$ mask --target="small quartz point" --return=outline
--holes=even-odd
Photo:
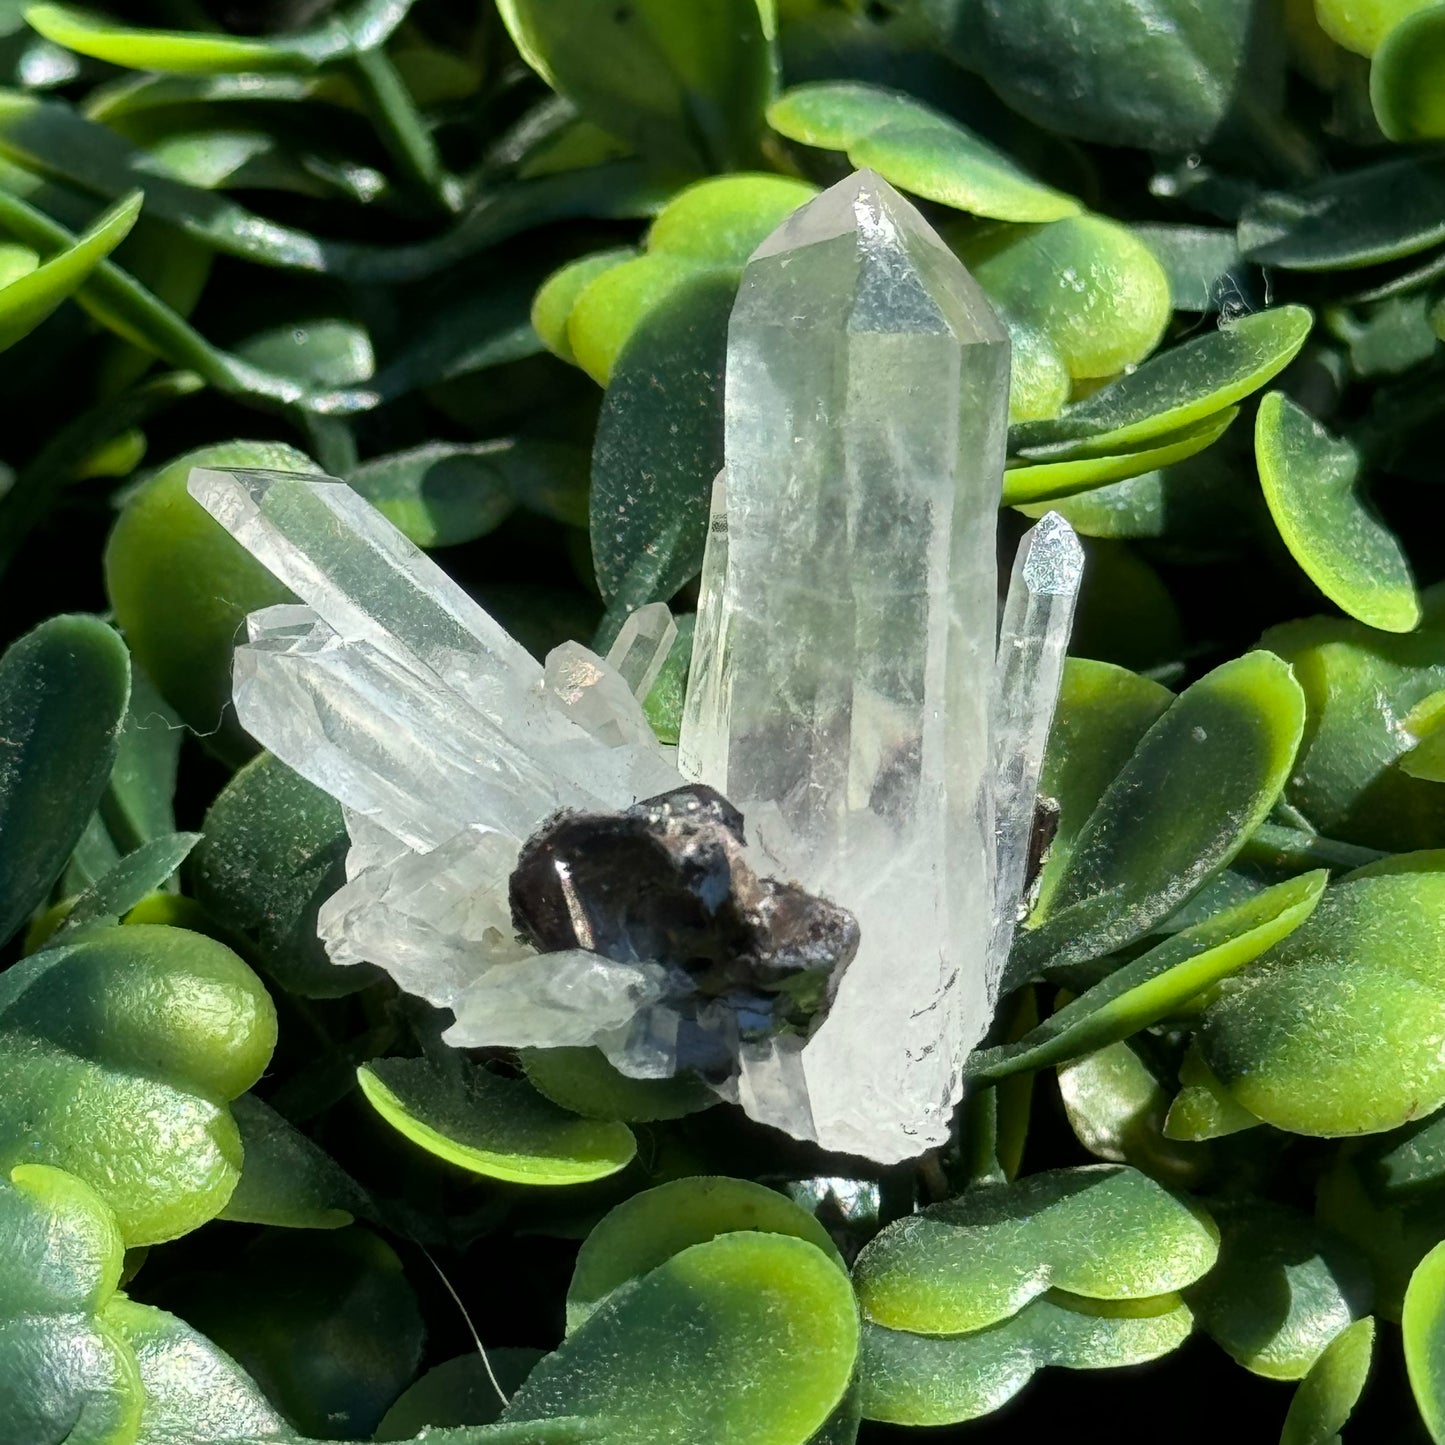
[[[618,673],[639,702],[646,701],[666,661],[679,631],[667,605],[659,602],[647,605],[629,614],[605,660]]]
[[[1016,982],[1008,976],[1007,963],[1013,936],[1024,910],[1040,773],[1062,681],[1066,651],[1083,574],[1083,550],[1071,526],[1058,513],[1048,512],[1020,541],[1004,609],[994,686],[994,812],[996,871],[993,937],[989,954],[989,979],[995,996]]]
[[[1009,366],[1008,336],[981,290],[917,211],[872,171],[844,180],[797,212],[757,249],[745,271],[729,334],[726,385],[726,478],[717,482],[679,759],[683,772],[723,792],[763,835],[783,875],[851,910],[861,926],[861,946],[821,1027],[807,1039],[779,1039],[756,1061],[744,1054],[738,1095],[753,1116],[831,1148],[893,1163],[945,1141],[962,1088],[962,1064],[993,1016],[985,965],[992,926],[993,769],[989,708],[997,619],[995,533],[1006,437]]]

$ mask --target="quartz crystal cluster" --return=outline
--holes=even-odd
[[[995,527],[1007,424],[1008,338],[980,290],[915,209],[874,174],[859,172],[802,208],[757,250],[745,272],[728,339],[725,469],[715,485],[680,750],[657,743],[641,707],[676,637],[669,611],[658,603],[633,614],[605,658],[568,643],[540,663],[343,482],[307,475],[197,469],[191,493],[303,602],[254,613],[235,665],[235,703],[241,723],[280,758],[343,803],[351,840],[346,883],[322,908],[319,931],[338,965],[367,960],[456,1016],[447,1038],[457,1045],[597,1045],[627,1075],[659,1078],[692,1067],[755,1118],[827,1147],[893,1163],[945,1141],[966,1058],[989,1024],[1024,901],[1039,776],[1083,562],[1074,533],[1052,514],[1023,539],[999,630]]]

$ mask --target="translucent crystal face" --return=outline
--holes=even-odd
[[[343,483],[315,476],[197,469],[191,493],[305,603],[257,613],[235,663],[239,721],[266,747],[343,803],[352,840],[347,883],[323,908],[318,928],[335,962],[379,962],[403,987],[455,1012],[452,1043],[549,1046],[597,1043],[624,1073],[662,1077],[709,1049],[715,1086],[756,1118],[823,1145],[893,1163],[946,1139],[966,1056],[989,1024],[1022,894],[1034,800],[1081,569],[1077,540],[1059,517],[1045,518],[1021,549],[997,654],[995,527],[1007,418],[1008,340],[980,291],[911,205],[865,171],[806,205],[757,251],[744,276],[729,338],[726,469],[715,486],[680,755],[656,743],[640,707],[676,636],[670,613],[657,603],[632,616],[606,659],[570,642],[539,664],[441,571]],[[735,869],[831,900],[856,917],[862,936],[820,1028],[774,1035],[750,1026],[725,999],[699,1008],[673,965],[576,949],[540,954],[519,938],[507,891],[522,846],[558,809],[605,815],[680,787],[687,778],[712,785],[746,815],[749,866]]]

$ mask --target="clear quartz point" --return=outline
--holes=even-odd
[[[678,628],[666,603],[652,603],[632,612],[624,623],[605,660],[621,677],[639,702],[645,701],[659,676],[677,637]]]
[[[1022,914],[1036,812],[1039,777],[1062,681],[1066,653],[1083,573],[1083,550],[1071,526],[1058,513],[1048,512],[1020,541],[1005,604],[996,665],[993,726],[995,751],[994,806],[996,872],[993,937],[989,953],[989,978],[994,995],[1013,985],[1006,969],[1011,943]]]
[[[755,810],[776,817],[788,876],[857,914],[863,941],[826,1020],[789,1061],[775,1049],[753,1078],[745,1056],[739,1094],[755,1117],[828,1147],[891,1163],[943,1142],[961,1092],[961,1065],[992,1017],[985,968],[991,930],[993,827],[989,695],[996,636],[995,531],[1006,436],[1009,357],[1008,337],[981,290],[916,210],[873,172],[862,171],[822,194],[783,224],[750,259],[731,322],[726,376],[726,480],[717,486],[679,757],[683,771],[719,789],[751,819]]]

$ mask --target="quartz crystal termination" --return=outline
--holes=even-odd
[[[769,867],[856,914],[862,941],[825,1023],[809,1040],[781,1040],[767,1055],[744,1056],[738,1095],[754,1116],[826,1147],[892,1163],[945,1141],[965,1059],[993,1014],[985,963],[992,929],[993,779],[990,709],[997,623],[995,531],[1006,436],[1010,344],[985,295],[915,209],[872,172],[862,171],[791,216],[751,257],[731,321],[726,378],[726,470],[716,489],[680,752],[683,773],[719,790],[748,817]]]

